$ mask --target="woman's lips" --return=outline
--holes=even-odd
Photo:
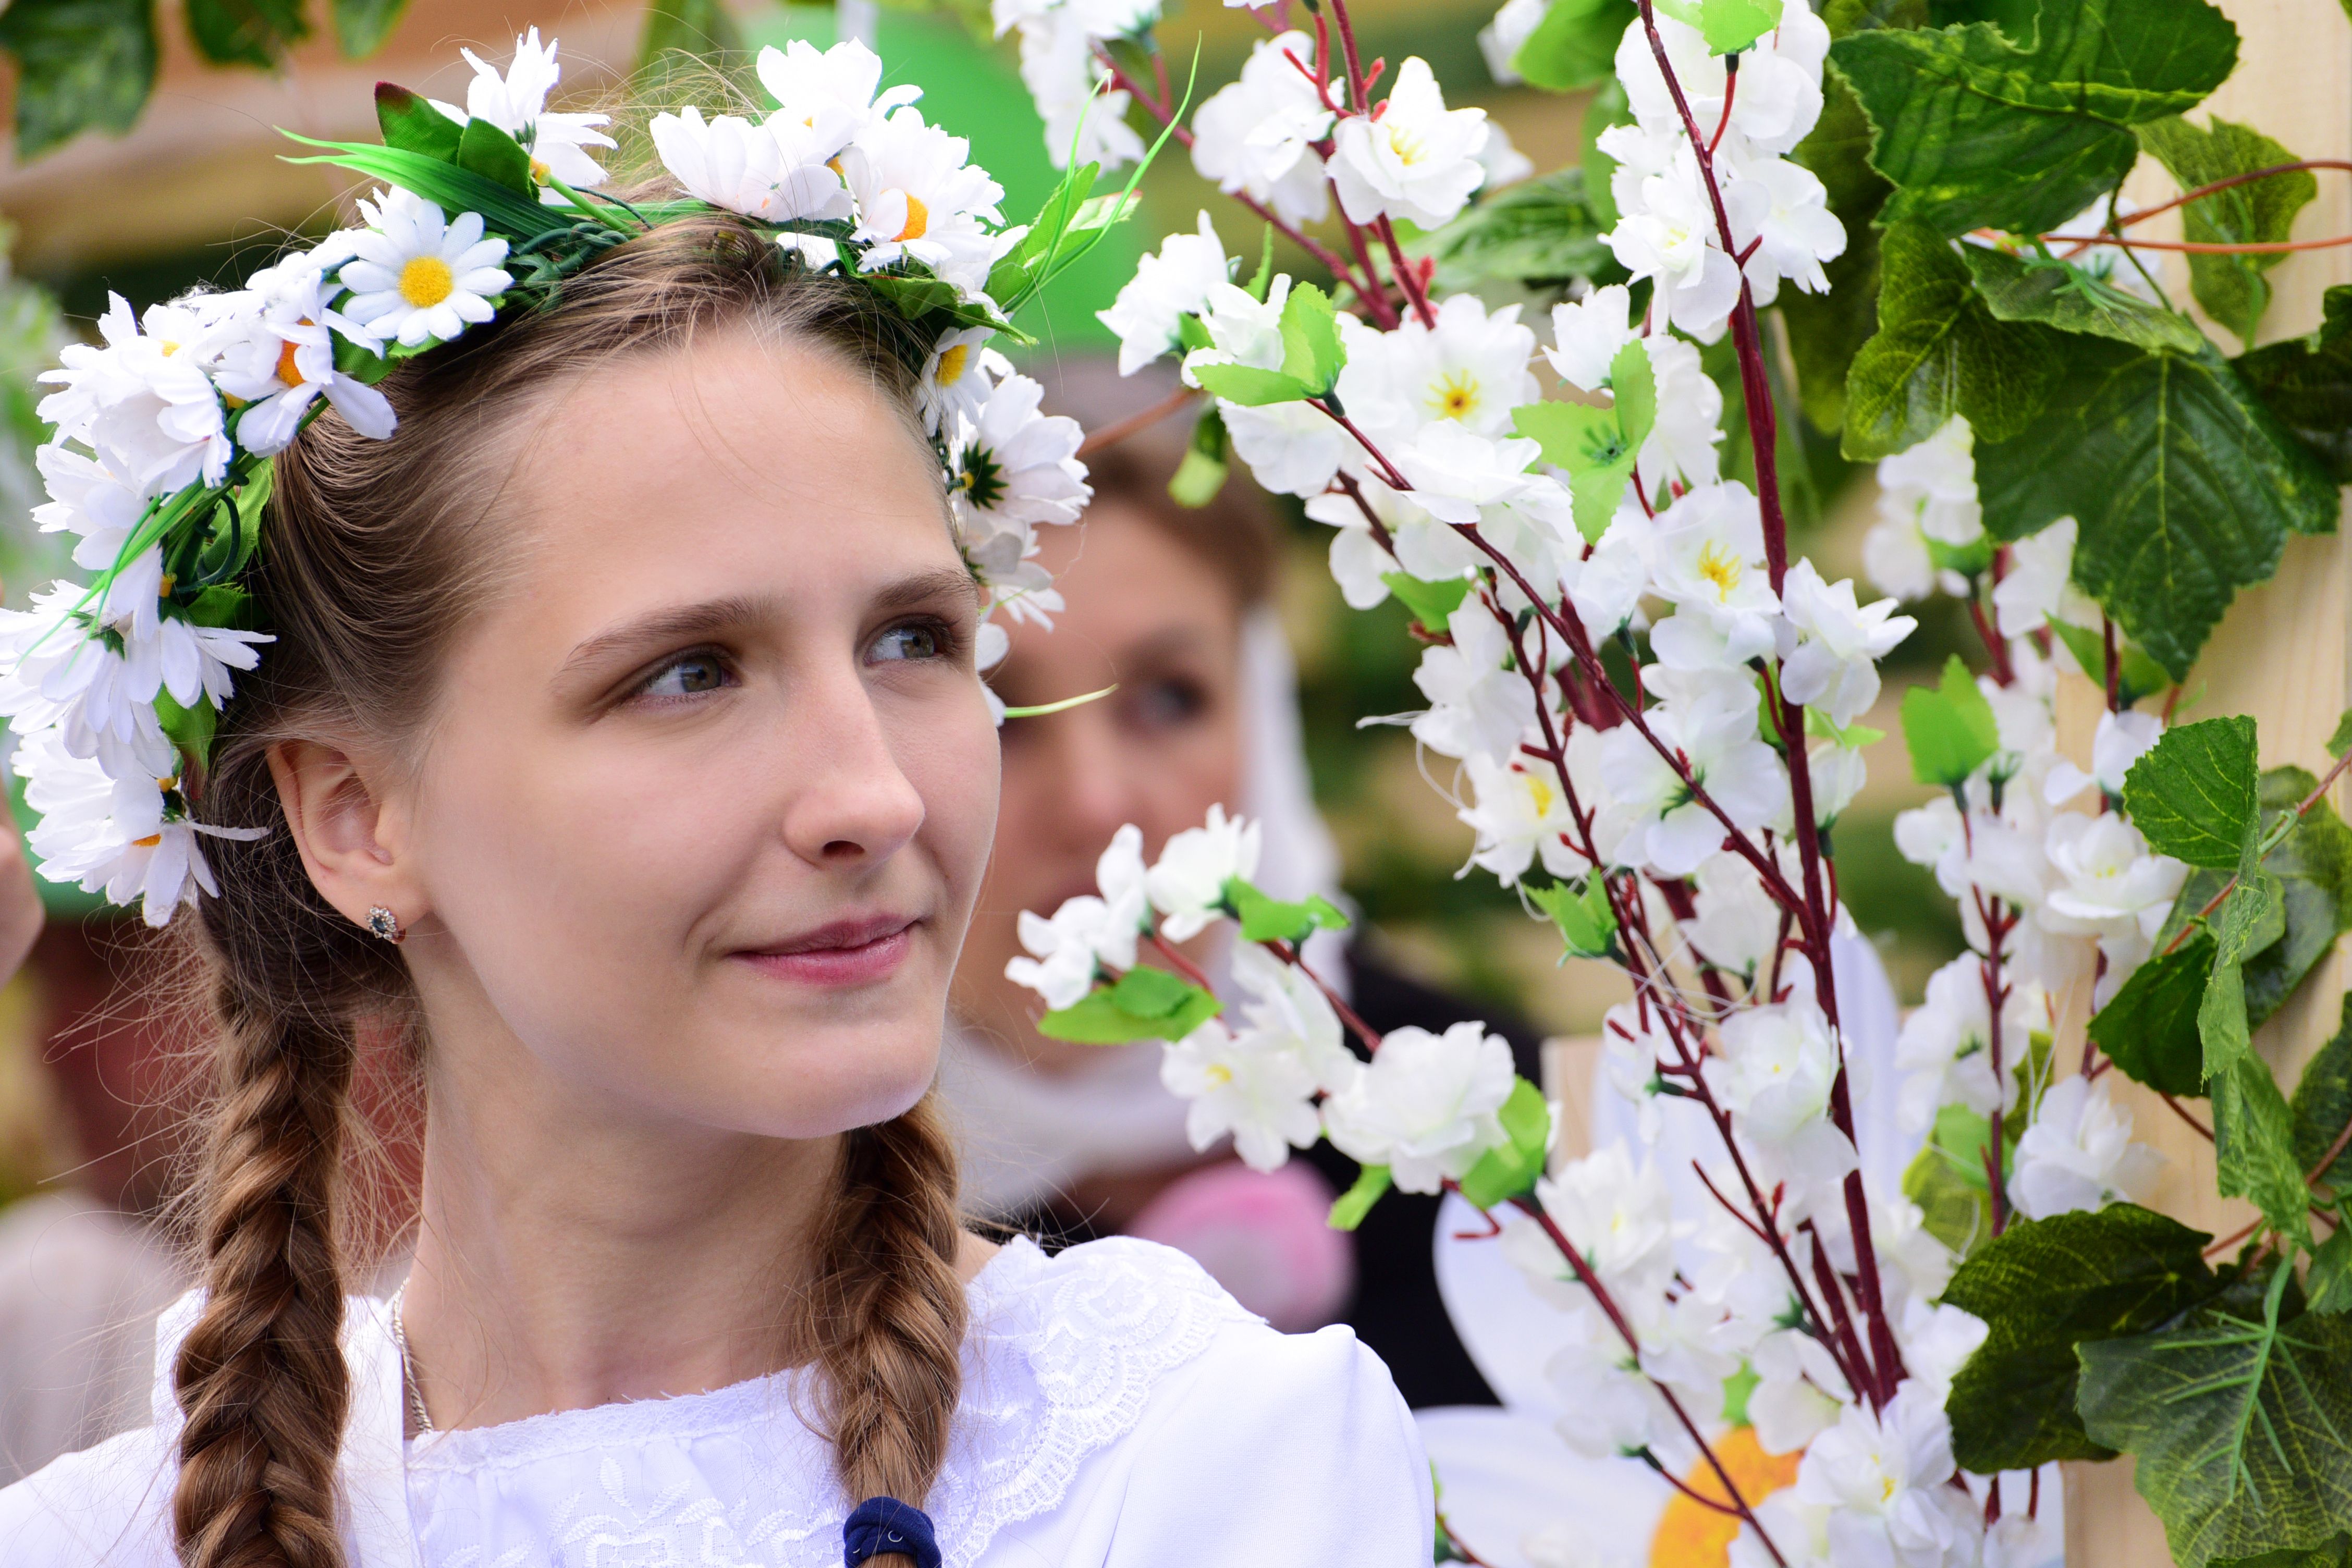
[[[911,931],[917,921],[911,917],[887,916],[863,920],[840,921],[769,949],[741,951],[733,956],[774,977],[816,986],[837,987],[872,984],[888,977],[904,960],[911,945]]]

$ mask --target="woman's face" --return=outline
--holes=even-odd
[[[1003,798],[992,860],[956,982],[959,1015],[1048,1066],[1082,1057],[1095,1047],[1059,1048],[1031,1035],[1037,999],[1003,977],[1006,961],[1021,952],[1016,926],[1019,910],[1049,913],[1068,897],[1095,890],[1095,863],[1118,826],[1139,824],[1149,858],[1174,833],[1202,823],[1212,803],[1238,808],[1243,763],[1239,687],[1240,605],[1214,571],[1131,508],[1110,497],[1093,504],[1080,528],[1045,531],[1043,558],[1068,605],[1048,634],[1029,624],[1018,627],[992,684],[1009,706],[1035,705],[1118,685],[1113,695],[1058,714],[1008,721],[1003,731]]]
[[[688,349],[639,356],[588,373],[526,413],[497,517],[514,530],[512,574],[454,648],[425,746],[390,815],[423,909],[406,947],[443,1068],[498,1085],[518,1071],[553,1082],[591,1107],[773,1137],[818,1137],[894,1116],[917,1100],[933,1075],[947,991],[987,855],[997,804],[998,745],[971,657],[979,600],[949,533],[930,456],[857,374],[811,352],[727,333]]]

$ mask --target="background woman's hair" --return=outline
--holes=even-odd
[[[252,592],[261,623],[278,637],[226,711],[199,813],[210,823],[269,830],[255,842],[207,841],[222,889],[199,908],[220,1034],[207,1147],[192,1203],[206,1302],[173,1369],[185,1421],[173,1519],[185,1568],[341,1568],[334,1468],[351,1396],[341,1348],[349,1207],[341,1200],[355,1060],[363,1037],[425,1048],[413,987],[398,953],[330,907],[311,884],[285,822],[267,755],[275,743],[302,735],[367,739],[412,758],[432,717],[438,666],[456,630],[499,589],[503,564],[494,510],[520,421],[552,416],[564,383],[615,357],[685,346],[704,333],[747,331],[827,353],[860,371],[921,442],[914,397],[924,345],[860,283],[789,268],[773,243],[723,216],[673,224],[616,248],[568,281],[557,308],[471,331],[458,344],[405,363],[382,384],[401,418],[394,438],[371,442],[326,413],[281,456]],[[955,1160],[927,1100],[904,1116],[845,1138],[837,1194],[818,1232],[817,1280],[793,1345],[815,1358],[843,1484],[853,1501],[882,1492],[919,1503],[935,1480],[959,1393],[965,1300],[958,1271]]]

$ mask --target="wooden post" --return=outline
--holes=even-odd
[[[2297,763],[2323,773],[2328,762],[2324,744],[2352,697],[2352,630],[2346,604],[2352,592],[2352,558],[2343,535],[2291,539],[2274,580],[2241,595],[2199,660],[2178,718],[2189,719],[2243,712],[2256,718],[2263,764]],[[2219,116],[2268,133],[2301,158],[2352,159],[2352,25],[2335,0],[2215,0],[2242,35],[2239,69],[2194,117]],[[2160,1524],[2134,1489],[2129,1460],[2066,1466],[2066,1562],[2070,1568],[2145,1568],[2170,1561]],[[2168,1166],[2150,1204],[2201,1229],[2226,1236],[2254,1216],[2251,1205],[2216,1196],[2212,1147],[2150,1091],[2110,1073],[2116,1101],[2133,1113],[2137,1136],[2167,1155]],[[2293,1001],[2255,1033],[2255,1046],[2290,1089],[2309,1057],[2334,1034],[2348,973],[2341,949],[2319,963]],[[2269,274],[2276,295],[2260,331],[2264,342],[2302,334],[2318,323],[2324,289],[2352,280],[2352,247],[2292,254]],[[2296,239],[2352,233],[2352,174],[2321,172],[2317,197],[2298,216]],[[2084,765],[2103,699],[2088,682],[2071,679],[2060,690],[2060,744]],[[2162,170],[2145,159],[2126,198],[2151,205],[2175,194]],[[2079,1053],[2088,997],[2063,1007],[2061,1051]],[[2175,255],[2158,274],[2177,301],[2189,302],[2185,264]],[[2172,214],[2133,230],[2148,237],[2180,238]],[[2225,328],[2201,322],[2225,351],[2238,346]]]

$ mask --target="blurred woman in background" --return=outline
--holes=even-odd
[[[1245,1304],[1289,1331],[1344,1321],[1386,1362],[1412,1406],[1494,1401],[1446,1319],[1432,1262],[1437,1199],[1391,1193],[1351,1236],[1327,1227],[1328,1204],[1356,1178],[1355,1163],[1323,1143],[1269,1176],[1242,1167],[1224,1144],[1195,1152],[1185,1135],[1185,1105],[1160,1084],[1160,1046],[1076,1046],[1037,1035],[1035,994],[1003,979],[1022,910],[1047,912],[1094,887],[1096,860],[1122,823],[1141,827],[1147,859],[1215,804],[1266,824],[1257,884],[1279,899],[1338,893],[1339,857],[1313,804],[1300,741],[1295,672],[1275,603],[1283,544],[1265,500],[1238,477],[1200,510],[1177,505],[1166,488],[1183,454],[1190,416],[1172,416],[1085,455],[1097,493],[1081,527],[1045,540],[1044,561],[1066,603],[1050,635],[1019,626],[992,683],[1008,705],[1037,705],[1117,685],[1112,695],[1057,714],[1008,721],[1003,731],[1003,791],[994,857],[958,971],[940,1086],[963,1129],[968,1196],[989,1219],[1067,1244],[1110,1233],[1138,1234],[1188,1250]],[[1377,1031],[1412,1025],[1435,1031],[1478,1016],[1513,1041],[1520,1074],[1542,1081],[1536,1046],[1523,1027],[1409,980],[1382,963],[1376,939],[1359,931],[1310,942],[1307,959]],[[1117,379],[1108,363],[1076,362],[1049,379],[1048,405],[1101,432],[1160,398],[1170,384]],[[1222,975],[1223,952],[1202,945],[1192,956]]]

